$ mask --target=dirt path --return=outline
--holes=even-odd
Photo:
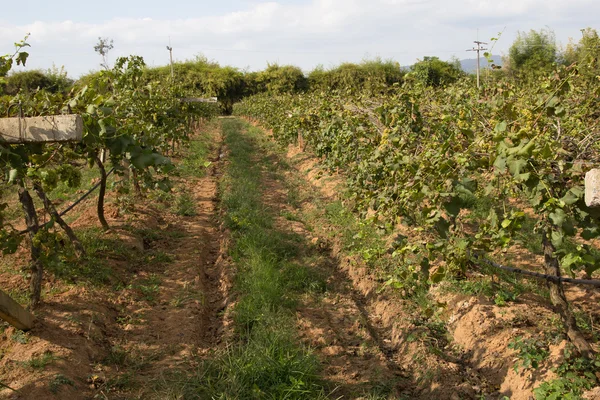
[[[123,313],[142,316],[142,323],[125,325],[123,332],[116,340],[135,357],[147,358],[148,366],[136,372],[140,381],[152,382],[165,374],[188,369],[198,357],[206,356],[221,340],[223,329],[222,312],[226,305],[226,297],[230,287],[230,279],[224,275],[222,259],[224,246],[217,213],[217,186],[220,173],[220,144],[211,151],[212,164],[203,178],[186,177],[179,180],[176,191],[190,195],[193,209],[188,211],[189,216],[172,216],[158,239],[150,242],[148,246],[166,255],[170,262],[165,263],[164,267],[151,272],[145,271],[142,281],[157,285],[155,297],[145,304],[124,297]],[[145,398],[148,394],[148,385],[142,384],[135,398]],[[133,368],[138,369],[133,362]]]
[[[289,184],[303,177],[297,176],[297,172],[286,168],[287,162],[275,154],[270,154],[271,164],[278,170],[273,174],[264,174],[263,185],[265,204],[274,210],[276,215],[276,225],[280,231],[300,235],[310,246],[303,251],[300,257],[302,263],[309,262],[312,269],[316,270],[326,283],[326,290],[319,295],[305,296],[297,310],[297,326],[302,341],[315,351],[322,365],[321,378],[329,384],[329,398],[355,399],[362,398],[399,398],[406,390],[408,383],[402,367],[396,363],[391,351],[373,324],[364,298],[340,268],[338,259],[333,256],[326,242],[314,232],[310,232],[305,223],[292,217],[299,211],[289,201],[290,195]],[[320,196],[318,189],[314,188],[313,195]]]
[[[437,332],[435,327],[420,323],[418,310],[411,310],[402,299],[387,293],[359,255],[349,253],[340,242],[340,232],[323,217],[323,208],[336,202],[341,180],[327,175],[318,165],[318,160],[298,153],[296,149],[286,155],[274,148],[270,158],[276,172],[264,178],[265,199],[268,205],[278,211],[277,226],[281,229],[301,235],[307,243],[313,244],[303,253],[303,258],[326,279],[327,289],[321,296],[306,296],[297,311],[297,324],[302,340],[315,351],[322,364],[321,378],[330,384],[331,398],[356,399],[437,399],[476,398],[473,387],[482,381],[475,370],[466,370],[463,362],[448,345],[443,332]],[[360,234],[358,229],[351,234]]]
[[[172,348],[169,354],[165,354],[158,363],[158,367],[171,367],[198,349],[210,347],[219,335],[221,320],[215,316],[223,306],[223,296],[219,288],[220,272],[216,262],[219,256],[220,244],[220,234],[215,216],[216,180],[212,173],[202,179],[185,181],[185,188],[191,194],[196,205],[197,215],[186,217],[170,222],[165,234],[171,238],[158,240],[152,244],[172,258],[172,262],[166,264],[164,270],[153,273],[151,279],[159,282],[158,294],[154,304],[146,309],[135,309],[135,304],[128,310],[133,314],[143,312],[145,316],[144,324],[126,330],[123,340],[129,343],[138,343],[151,351]],[[172,238],[173,233],[183,235],[178,238]]]
[[[0,398],[36,400],[57,398],[80,399],[146,399],[155,396],[155,387],[166,375],[190,369],[220,343],[223,331],[223,313],[232,281],[224,271],[224,243],[219,223],[217,186],[221,173],[221,135],[211,131],[211,146],[208,156],[212,163],[202,177],[186,176],[172,178],[176,189],[170,200],[176,202],[186,198],[190,208],[184,215],[175,211],[175,204],[160,204],[147,198],[136,203],[134,211],[127,213],[117,212],[116,207],[109,205],[106,213],[112,230],[92,240],[96,241],[95,257],[108,257],[105,268],[99,265],[88,274],[105,274],[103,281],[90,286],[65,283],[47,274],[43,305],[36,311],[37,323],[31,332],[24,334],[7,327],[2,328],[0,367],[0,382],[8,384],[18,391],[0,390]],[[80,207],[81,216],[72,225],[79,232],[84,232],[96,224],[95,205],[91,202]],[[19,283],[23,279],[4,270],[1,280]]]

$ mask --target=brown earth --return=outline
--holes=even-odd
[[[160,378],[164,372],[191,363],[194,357],[203,356],[220,343],[226,324],[221,312],[226,306],[231,280],[226,271],[225,243],[217,218],[217,181],[220,173],[219,148],[212,149],[213,162],[211,170],[202,178],[176,179],[176,191],[190,193],[197,206],[194,216],[178,216],[147,199],[136,201],[135,210],[125,213],[112,206],[107,207],[107,218],[112,230],[103,234],[103,238],[126,247],[127,257],[109,260],[112,272],[120,283],[117,287],[83,287],[65,283],[46,273],[43,303],[35,312],[37,320],[34,329],[24,334],[6,326],[0,339],[0,381],[18,391],[0,390],[0,398],[17,399],[36,399],[145,398],[152,389],[152,382]],[[98,225],[93,202],[84,202],[79,218],[71,224],[77,230]],[[13,271],[3,271],[0,278],[4,290],[26,289],[27,282]],[[31,361],[45,357],[46,365],[36,367]],[[16,264],[22,263],[25,251],[16,256]],[[139,232],[154,232],[147,237],[140,236]],[[221,138],[215,134],[215,143]]]
[[[310,267],[326,280],[327,291],[319,296],[304,296],[296,312],[298,327],[301,340],[317,354],[323,366],[321,377],[331,385],[330,397],[334,398],[355,399],[373,390],[379,385],[391,386],[395,395],[399,395],[398,383],[404,379],[402,369],[389,356],[388,350],[375,331],[364,307],[364,299],[338,268],[337,262],[320,238],[310,233],[303,222],[287,220],[283,215],[296,211],[287,201],[288,194],[283,182],[266,175],[263,181],[264,198],[265,204],[275,211],[276,217],[275,225],[279,230],[301,235],[310,246],[303,254],[303,259],[312,260]],[[272,153],[270,163],[277,166],[280,162]]]

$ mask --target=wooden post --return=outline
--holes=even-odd
[[[6,142],[10,144],[23,143],[58,142],[81,141],[83,136],[83,121],[81,115],[56,115],[50,116],[23,118],[17,117],[0,119],[0,142]]]
[[[592,169],[586,173],[585,178],[585,202],[588,207],[593,207],[595,208],[600,207],[600,169]]]
[[[18,329],[23,330],[30,330],[33,326],[34,316],[11,298],[11,297],[1,290],[0,291],[0,318],[4,320]]]

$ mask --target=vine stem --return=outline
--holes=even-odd
[[[33,199],[26,188],[22,179],[18,179],[17,183],[19,187],[18,192],[20,202],[25,215],[26,224],[29,230],[31,261],[30,268],[31,272],[30,285],[30,306],[32,309],[37,307],[41,300],[41,288],[43,276],[43,264],[41,258],[41,248],[36,244],[35,237],[39,230],[39,225],[38,218]]]
[[[102,226],[105,231],[111,229],[105,218],[104,211],[104,201],[106,190],[107,179],[107,175],[106,170],[98,154],[95,154],[94,158],[97,165],[100,171],[101,175],[100,186],[97,205],[97,212],[98,218]]]
[[[576,320],[570,308],[564,292],[562,282],[558,281],[546,281],[550,291],[550,298],[553,305],[563,321],[566,331],[568,337],[583,357],[590,358],[594,355],[594,351],[577,326]],[[547,229],[544,234],[542,240],[545,264],[545,268],[546,274],[558,277],[560,278],[561,274],[558,260],[554,254],[556,250],[550,239],[550,230]]]
[[[85,256],[86,252],[82,244],[72,229],[64,220],[57,211],[53,204],[48,198],[40,183],[35,181],[33,186],[34,190],[38,196],[42,200],[45,209],[66,233],[70,240],[73,244],[75,249],[78,256],[79,257]]]

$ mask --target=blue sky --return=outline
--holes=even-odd
[[[493,53],[505,54],[519,31],[548,28],[555,31],[558,43],[566,45],[570,37],[579,38],[581,28],[599,28],[600,1],[594,0],[330,0],[260,1],[239,0],[223,2],[209,1],[125,1],[107,0],[98,3],[79,0],[55,1],[26,0],[5,4],[0,15],[0,53],[10,53],[13,42],[30,33],[31,54],[27,69],[65,66],[72,78],[99,68],[100,58],[92,49],[99,36],[113,38],[115,47],[108,56],[111,63],[118,56],[133,54],[142,55],[149,65],[164,65],[168,63],[167,45],[170,37],[176,60],[186,60],[202,54],[223,64],[251,70],[262,69],[269,63],[294,64],[308,71],[320,64],[331,67],[345,61],[356,62],[366,58],[383,57],[408,65],[425,56],[471,58],[474,54],[465,52],[476,38],[486,40],[504,31]]]

